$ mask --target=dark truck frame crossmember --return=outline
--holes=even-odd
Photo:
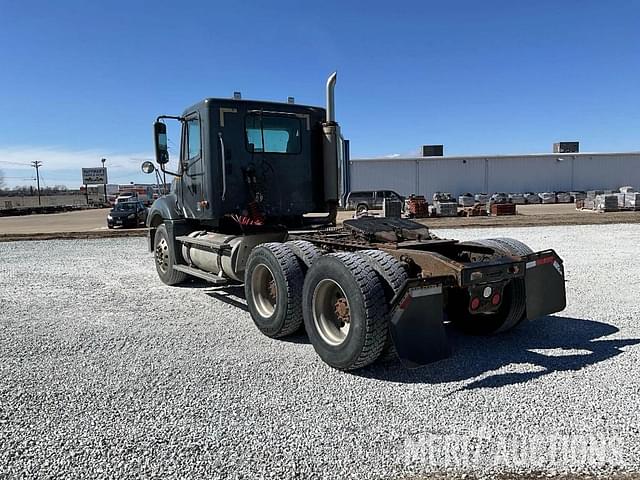
[[[269,337],[281,338],[304,327],[318,355],[332,367],[346,371],[364,367],[383,357],[396,356],[410,369],[447,357],[450,353],[444,324],[450,323],[471,334],[488,335],[509,331],[523,321],[563,310],[566,304],[563,262],[553,250],[535,252],[515,239],[499,238],[465,242],[438,238],[424,225],[407,219],[370,217],[348,220],[336,228],[336,208],[347,197],[346,151],[334,113],[335,72],[327,81],[327,109],[291,104],[232,99],[207,99],[187,109],[181,116],[159,116],[154,125],[156,160],[162,172],[175,176],[171,191],[154,202],[148,215],[149,243],[160,279],[171,286],[182,282],[192,275],[217,285],[243,284],[249,312],[258,329]],[[180,121],[182,134],[178,168],[173,173],[166,168],[169,161],[165,120]],[[142,169],[149,174],[156,170],[153,162],[145,162]]]

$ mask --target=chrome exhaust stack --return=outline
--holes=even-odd
[[[339,188],[342,168],[339,161],[343,157],[342,152],[342,142],[339,127],[335,120],[335,102],[334,91],[337,78],[337,72],[333,72],[329,77],[326,84],[326,120],[323,124],[323,163],[324,185],[324,199],[330,213],[335,217],[340,196]]]
[[[333,72],[327,80],[326,85],[326,123],[335,123],[335,96],[334,91],[337,78],[337,72]]]

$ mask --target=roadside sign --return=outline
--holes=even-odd
[[[82,177],[84,185],[90,185],[103,184],[107,183],[107,168],[96,167],[98,168],[82,168]]]

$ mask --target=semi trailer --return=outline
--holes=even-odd
[[[414,368],[449,356],[448,324],[470,334],[487,336],[508,331],[525,321],[563,310],[566,304],[563,262],[553,249],[534,252],[526,244],[505,237],[468,242],[439,238],[424,225],[408,219],[368,217],[346,220],[337,226],[336,213],[345,193],[345,152],[339,125],[335,119],[334,90],[337,76],[333,72],[326,84],[327,108],[241,99],[208,98],[186,109],[181,115],[160,115],[153,124],[156,162],[162,174],[174,176],[171,191],[152,203],[147,219],[149,245],[160,280],[173,286],[195,276],[218,286],[243,285],[247,306],[256,328],[269,337],[282,338],[304,328],[320,359],[338,370],[353,370],[367,366],[382,357],[397,356],[405,367]],[[169,169],[169,151],[167,145],[167,121],[179,122],[181,129],[180,153],[174,172]],[[145,173],[157,171],[153,162],[143,163]]]

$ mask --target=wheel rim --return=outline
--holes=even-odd
[[[263,264],[257,265],[252,274],[251,281],[252,301],[258,312],[264,318],[269,318],[274,314],[277,303],[277,295],[278,291],[274,276],[269,267]]]
[[[349,334],[351,322],[350,309],[348,300],[343,290],[338,283],[330,279],[324,279],[316,285],[313,295],[313,317],[315,326],[318,333],[325,342],[333,346],[337,346],[343,343]]]
[[[155,256],[157,265],[161,272],[166,273],[169,268],[169,247],[167,242],[165,238],[161,238],[156,247],[155,252]]]

